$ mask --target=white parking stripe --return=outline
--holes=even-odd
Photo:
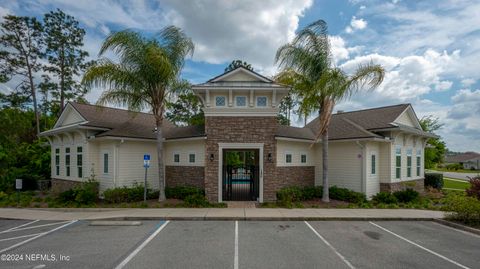
[[[47,232],[42,233],[34,237],[28,239],[24,241],[18,243],[9,247],[0,250],[0,253],[2,253],[15,248],[19,246],[23,245],[27,243],[43,236],[51,233],[57,230],[61,229],[78,221],[79,220],[73,220],[61,226],[55,228]]]
[[[14,227],[11,228],[0,232],[1,233],[7,232],[19,228],[35,223],[39,221],[40,220],[36,220],[26,223],[23,224],[18,226]]]
[[[2,239],[0,239],[0,243],[2,241],[7,241],[16,239],[28,237],[35,236],[40,234],[44,234],[42,233],[37,233],[35,234],[31,234],[25,235],[14,237]]]
[[[234,249],[234,269],[238,269],[239,265],[238,258],[238,221],[235,221],[235,232]]]
[[[12,230],[8,230],[0,232],[0,234],[11,232],[13,232],[25,230],[37,228],[42,227],[51,226],[55,225],[64,224],[69,222],[71,221],[61,221],[63,222],[50,223],[41,225],[31,226],[23,228],[18,228],[18,227]]]
[[[162,231],[165,227],[170,221],[167,221],[163,224],[153,233],[140,245],[118,265],[114,268],[117,269],[119,269],[124,268],[126,264],[136,256],[160,231]]]
[[[464,234],[470,236],[480,238],[480,235],[469,232],[445,225],[444,224],[433,221],[432,223],[433,223],[438,226],[440,226],[444,228],[456,231]]]
[[[322,236],[306,221],[304,221],[307,226],[326,244],[344,263],[351,269],[355,269],[355,268],[342,254],[337,251],[335,247],[334,247]]]
[[[371,224],[382,230],[391,234],[409,243],[426,251],[449,262],[458,266],[459,267],[466,269],[470,269],[470,268],[457,262],[446,257],[436,252],[426,248],[412,241],[393,232],[375,223],[371,222],[368,222]]]

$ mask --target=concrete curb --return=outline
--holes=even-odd
[[[480,229],[478,229],[470,227],[457,223],[445,220],[446,219],[434,219],[432,220],[440,224],[454,228],[465,231],[475,234],[480,235]]]
[[[188,221],[374,221],[372,220],[379,221],[431,221],[438,220],[435,218],[413,218],[391,217],[170,217],[121,217],[107,218],[97,219],[95,220],[116,221],[130,221],[153,220],[165,220]]]

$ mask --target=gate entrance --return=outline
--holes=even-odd
[[[259,197],[259,149],[223,149],[223,156],[222,181],[222,201],[257,201]]]

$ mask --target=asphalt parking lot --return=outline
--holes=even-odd
[[[0,268],[437,268],[480,268],[480,236],[427,221],[216,221],[144,221],[138,226],[92,226],[88,221],[50,221],[0,220]]]

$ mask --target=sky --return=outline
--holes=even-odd
[[[391,0],[387,1],[373,0],[244,0],[240,1],[200,0],[185,1],[165,0],[104,1],[94,0],[73,1],[69,0],[0,0],[0,16],[11,14],[42,18],[44,13],[58,8],[75,17],[86,30],[84,49],[89,52],[91,59],[97,59],[100,44],[110,33],[128,28],[152,36],[165,26],[175,25],[183,29],[195,44],[195,53],[187,60],[182,76],[193,83],[201,83],[223,72],[224,68],[235,58],[250,62],[257,72],[270,77],[279,70],[273,61],[277,48],[292,40],[298,30],[321,18],[327,22],[335,65],[351,73],[359,64],[370,62],[380,64],[387,70],[383,84],[373,91],[359,93],[338,104],[335,109],[348,111],[404,103],[411,103],[419,118],[430,115],[437,116],[444,127],[436,133],[441,135],[450,151],[480,151],[480,1],[456,0]],[[102,91],[98,89],[87,94],[87,100],[94,103]],[[0,89],[6,92],[8,85],[2,85]],[[303,124],[299,120],[295,125]]]

